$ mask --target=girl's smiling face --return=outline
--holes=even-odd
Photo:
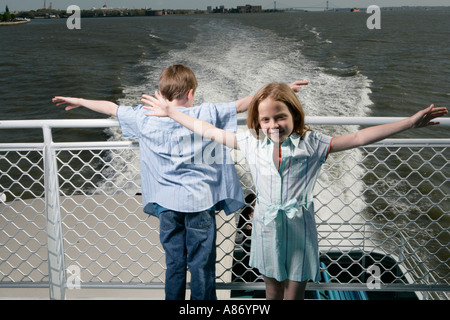
[[[286,138],[290,136],[294,129],[294,123],[293,118],[288,108],[285,103],[271,99],[272,98],[267,98],[260,103],[258,108],[259,118],[259,123],[261,128],[266,135],[275,143],[279,144],[283,143]]]

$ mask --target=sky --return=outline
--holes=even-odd
[[[11,11],[16,11],[35,10],[44,7],[44,1],[45,1],[48,8],[51,2],[53,9],[65,10],[70,5],[76,5],[83,9],[99,8],[106,4],[110,8],[121,8],[138,9],[143,8],[162,9],[166,8],[171,9],[198,9],[205,10],[208,5],[213,7],[223,5],[227,8],[234,8],[240,5],[250,4],[253,5],[262,5],[264,9],[269,9],[274,7],[274,0],[4,0],[0,0],[0,12],[4,11],[7,4]],[[377,5],[381,7],[406,6],[450,6],[450,0],[351,0],[330,0],[329,3],[330,8],[335,7],[348,8],[353,7],[366,8],[370,5]],[[281,0],[277,2],[277,8],[296,7],[325,7],[326,0]]]

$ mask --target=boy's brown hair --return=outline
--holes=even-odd
[[[271,83],[266,85],[261,89],[258,92],[253,98],[248,110],[247,126],[259,139],[259,135],[261,128],[259,121],[259,104],[269,97],[275,101],[283,102],[288,108],[293,118],[294,124],[293,132],[302,135],[311,130],[305,125],[305,113],[300,101],[292,89],[286,83]]]
[[[194,94],[196,90],[198,85],[197,80],[192,70],[187,67],[179,64],[170,66],[163,70],[160,76],[159,81],[159,90],[163,97],[170,101],[183,98],[188,91],[192,89]]]

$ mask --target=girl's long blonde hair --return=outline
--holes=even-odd
[[[311,130],[305,125],[305,113],[300,101],[292,89],[286,83],[274,83],[270,83],[261,88],[253,98],[248,110],[247,124],[249,129],[255,133],[258,139],[261,128],[259,121],[259,104],[269,97],[275,101],[283,102],[288,108],[293,118],[294,124],[293,132],[302,135]]]

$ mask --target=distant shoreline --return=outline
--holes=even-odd
[[[10,26],[14,25],[25,24],[29,22],[30,21],[11,21],[7,22],[0,22],[0,26]]]
[[[207,14],[222,14],[237,13],[242,14],[265,13],[290,12],[323,12],[327,10],[310,10],[298,8],[268,9],[261,9],[260,6],[257,10],[249,12],[239,11],[240,9],[233,8],[229,9],[224,8],[208,10],[192,9],[164,9],[160,10],[150,9],[136,9],[118,8],[96,9],[81,9],[80,13],[82,18],[91,17],[119,17],[142,16],[155,16],[178,15]],[[46,9],[40,9],[36,10],[20,11],[15,14],[18,18],[40,19],[68,18],[71,14],[64,10]],[[434,10],[445,11],[450,10],[450,6],[403,6],[399,7],[379,7],[383,11],[392,11],[425,10],[436,11]],[[361,12],[366,12],[365,8],[330,8],[327,12],[350,12],[356,9]]]

